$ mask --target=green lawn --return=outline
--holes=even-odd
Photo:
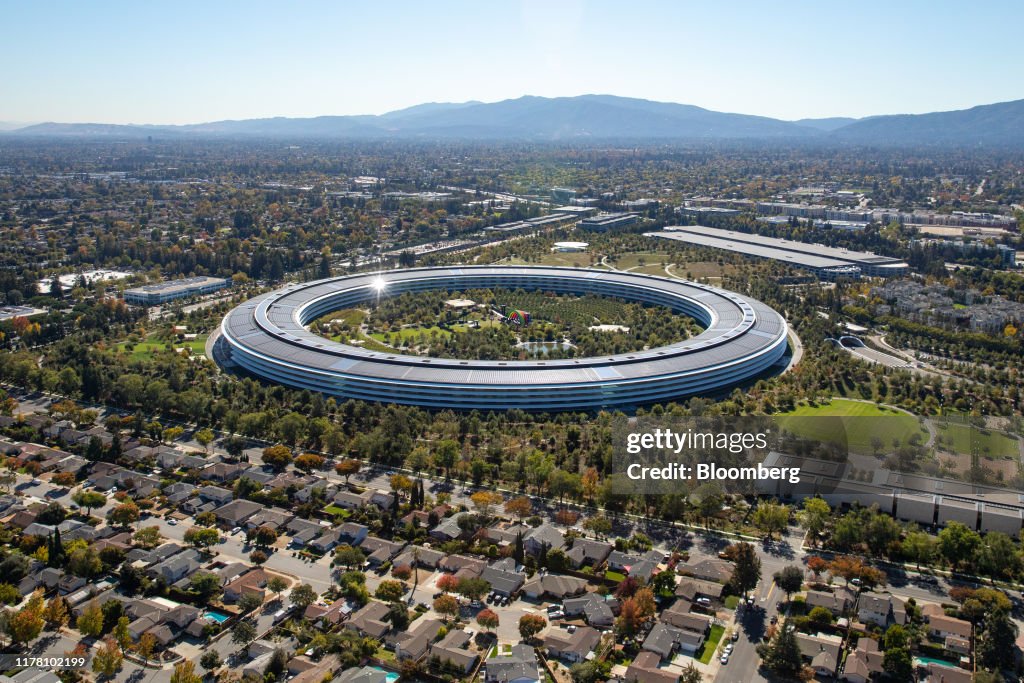
[[[725,598],[724,604],[727,609],[735,610],[740,600],[739,596],[731,595]]]
[[[975,451],[981,455],[997,458],[1013,459],[1019,456],[1019,446],[1017,440],[1004,434],[986,429],[982,429],[966,424],[933,420],[937,430],[937,435],[943,439],[943,448],[951,450],[956,453],[971,454]]]
[[[609,580],[617,582],[621,582],[625,580],[626,576],[623,574],[612,570],[608,570],[605,574],[605,578]]]
[[[130,353],[128,349],[129,342],[123,342],[116,345],[116,350],[120,353],[129,353],[131,360],[143,360],[157,353],[165,352],[169,349],[184,348],[190,349],[192,355],[203,355],[205,351],[205,345],[208,335],[200,334],[194,340],[184,341],[175,339],[171,342],[154,340],[141,342],[133,344]]]
[[[697,658],[702,664],[708,664],[715,655],[719,643],[725,631],[725,627],[718,625],[713,625],[710,630],[710,634],[706,640]]]
[[[915,417],[906,413],[881,407],[871,403],[839,399],[833,399],[830,404],[817,406],[799,405],[791,412],[777,415],[778,423],[781,428],[803,438],[826,442],[839,443],[845,438],[851,451],[872,454],[872,440],[876,438],[881,440],[884,452],[890,451],[894,438],[905,444],[915,433],[919,434],[923,442],[927,440],[928,434]]]
[[[388,333],[373,333],[369,336],[380,342],[384,342],[388,335],[393,339],[397,337],[403,342],[409,342],[416,343],[422,333],[428,338],[435,333],[441,337],[449,337],[452,333],[437,326],[425,327],[416,326],[394,330]]]
[[[342,515],[343,516],[348,516],[349,512],[342,508],[332,504],[325,507],[322,511],[332,516]]]

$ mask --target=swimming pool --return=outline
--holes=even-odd
[[[223,624],[225,622],[230,618],[229,615],[217,612],[213,610],[207,610],[204,612],[204,616],[215,621],[219,624]]]
[[[391,672],[384,669],[380,667],[370,667],[376,670],[385,673],[387,683],[395,683],[401,676],[397,673]]]
[[[922,667],[926,667],[929,663],[933,663],[950,667],[957,668],[958,664],[950,661],[932,657],[922,656],[918,656],[913,659],[915,666]]]

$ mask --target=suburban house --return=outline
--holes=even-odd
[[[861,637],[858,641],[855,650],[847,656],[842,679],[854,683],[868,683],[872,677],[880,674],[884,671],[883,664],[884,654],[880,651],[876,639]]]
[[[636,655],[623,677],[626,683],[678,683],[679,673],[660,668],[661,658],[657,653],[650,651],[642,651]]]
[[[438,619],[419,619],[410,625],[409,630],[394,634],[388,639],[393,646],[396,658],[400,661],[409,659],[415,661],[421,659],[429,650],[431,645],[445,625]]]
[[[711,600],[717,600],[721,597],[724,587],[721,583],[699,579],[683,577],[676,586],[675,593],[676,596],[692,603],[701,597]]]
[[[568,629],[551,628],[544,639],[544,646],[549,656],[574,663],[582,662],[593,656],[593,652],[600,642],[601,636],[600,632],[588,626],[584,626],[575,629],[571,634]]]
[[[538,573],[524,583],[522,587],[522,592],[527,598],[538,599],[545,596],[558,600],[563,600],[569,597],[582,594],[586,589],[587,583],[585,579],[549,573],[542,574]]]
[[[671,626],[663,622],[658,622],[649,632],[642,645],[642,649],[658,654],[665,661],[671,660],[677,652],[692,654],[700,648],[704,641],[704,634],[687,631]]]
[[[223,586],[223,601],[230,604],[239,600],[245,594],[256,594],[261,598],[265,598],[265,588],[269,579],[269,573],[264,569],[258,566]]]
[[[597,567],[604,563],[613,549],[612,544],[603,541],[599,541],[582,538],[575,538],[570,549],[565,552],[573,567],[577,569],[583,566]]]
[[[709,616],[690,611],[691,604],[682,600],[677,600],[671,607],[661,612],[660,620],[672,626],[684,630],[702,634],[706,634],[714,620]]]
[[[906,623],[906,611],[904,602],[892,595],[872,592],[866,592],[861,594],[858,605],[858,619],[863,623],[872,623],[884,628],[893,623],[902,625]]]
[[[561,531],[553,525],[548,523],[544,523],[528,532],[523,538],[523,545],[526,552],[533,555],[538,555],[544,547],[549,551],[563,548],[565,544],[565,538]]]
[[[508,654],[497,654],[486,660],[485,669],[485,683],[538,683],[543,679],[538,663],[535,652],[532,647],[521,643],[513,646]]]
[[[610,628],[614,623],[614,615],[612,605],[618,602],[614,600],[608,600],[592,592],[588,592],[578,597],[565,599],[562,604],[565,615],[572,617],[582,615],[590,626],[601,628]]]
[[[496,561],[482,570],[480,577],[489,582],[492,590],[502,596],[511,596],[518,591],[527,578],[524,573],[517,571],[515,562],[511,557]]]
[[[734,568],[733,564],[727,561],[715,558],[707,558],[684,565],[682,569],[687,573],[699,579],[709,581],[713,581],[724,584],[729,582],[732,577]]]
[[[365,637],[381,638],[390,630],[390,624],[384,621],[389,611],[389,606],[380,601],[372,600],[352,615],[351,619],[345,623],[345,628],[353,630]]]
[[[257,513],[265,508],[258,503],[242,499],[236,499],[214,510],[218,523],[222,528],[231,529],[242,526],[244,522]]]
[[[840,589],[833,592],[811,590],[807,591],[805,601],[808,611],[816,607],[822,607],[829,610],[835,616],[841,616],[851,607],[855,599],[853,595],[848,591],[844,589]]]
[[[820,676],[829,678],[834,677],[841,658],[842,646],[842,638],[838,636],[831,636],[819,634],[811,635],[797,632],[796,637],[802,656],[816,672]]]
[[[452,630],[439,641],[431,645],[429,653],[431,659],[436,658],[441,662],[458,669],[464,674],[469,673],[477,663],[478,657],[477,653],[471,651],[466,647],[472,638],[466,630]]]

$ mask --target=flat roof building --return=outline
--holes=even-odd
[[[141,286],[125,290],[124,295],[125,300],[129,303],[142,306],[151,306],[158,305],[179,299],[211,293],[230,286],[231,282],[229,279],[200,276]]]
[[[743,254],[784,261],[809,270],[825,267],[821,259],[856,267],[865,275],[879,277],[890,277],[906,275],[910,267],[898,258],[828,246],[702,226],[669,226],[663,231],[647,235],[698,243]]]
[[[638,219],[638,215],[633,213],[604,213],[581,220],[577,225],[582,229],[599,232],[603,232],[615,228],[628,226],[636,223]]]

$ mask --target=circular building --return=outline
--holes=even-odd
[[[497,410],[516,408],[539,411],[619,409],[728,390],[765,372],[781,360],[787,349],[787,324],[780,314],[761,302],[725,290],[686,281],[614,271],[551,267],[493,266],[454,266],[405,269],[294,284],[250,300],[231,311],[221,323],[222,342],[232,363],[265,380],[333,396],[438,408]],[[431,290],[455,291],[487,288],[520,289],[578,295],[595,294],[666,307],[695,319],[706,329],[700,335],[671,345],[618,355],[558,360],[484,361],[433,358],[375,351],[330,341],[306,329],[308,324],[331,311],[358,306],[403,293]]]

